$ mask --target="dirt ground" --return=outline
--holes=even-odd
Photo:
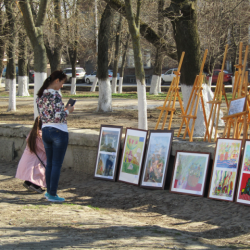
[[[9,163],[0,161],[0,249],[7,249],[158,249],[250,249],[250,218],[249,207],[239,204],[200,197],[170,193],[169,190],[148,190],[119,182],[111,182],[92,179],[83,180],[80,173],[76,173],[69,169],[62,169],[59,185],[58,195],[66,198],[66,202],[62,204],[51,204],[41,195],[28,192],[22,185],[22,181],[14,178],[18,162]],[[110,113],[99,113],[95,111],[97,106],[97,98],[86,98],[82,100],[79,99],[74,113],[69,116],[68,123],[69,127],[99,129],[101,124],[121,125],[125,127],[137,127],[137,119],[136,100],[113,99],[114,112]],[[17,112],[7,112],[8,97],[0,97],[0,119],[2,123],[33,124],[33,113],[32,98],[17,98]],[[149,101],[148,117],[149,129],[153,129],[160,112],[153,107],[162,105],[164,101]],[[172,127],[178,131],[181,119],[177,114],[181,112],[177,108]]]

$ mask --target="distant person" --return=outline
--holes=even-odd
[[[33,127],[26,140],[27,144],[23,154],[19,162],[16,174],[16,178],[24,180],[23,186],[27,189],[41,194],[45,191],[41,187],[46,187],[45,176],[45,171],[46,155],[42,139],[42,133],[41,129],[42,125],[41,121],[38,116],[35,120]]]
[[[36,100],[38,106],[38,110],[42,121],[42,137],[46,153],[47,158],[46,171],[46,177],[47,191],[45,194],[46,199],[53,202],[62,202],[66,200],[57,195],[58,184],[60,176],[60,172],[65,155],[68,144],[68,131],[66,117],[75,109],[71,105],[65,108],[59,91],[63,86],[67,78],[65,73],[60,70],[56,70],[46,79],[37,94],[38,96]]]

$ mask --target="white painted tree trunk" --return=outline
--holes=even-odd
[[[96,91],[96,87],[98,80],[98,79],[96,76],[94,81],[95,82],[93,82],[91,87],[90,92],[95,92]],[[100,88],[100,82],[99,84],[99,90]]]
[[[197,118],[195,122],[194,132],[193,136],[196,137],[204,137],[206,130],[205,122],[203,114],[202,106],[200,100],[199,102],[197,114]],[[204,103],[207,120],[208,120],[210,112],[211,106],[207,102],[212,100],[214,95],[210,88],[207,84],[202,84],[203,89],[202,91]],[[186,107],[192,90],[192,86],[188,86],[183,84],[181,84],[181,89],[183,97],[184,106],[184,110],[186,110]],[[222,111],[220,109],[219,124],[217,125],[221,126],[225,123],[220,119],[223,115]],[[189,127],[191,131],[191,128],[193,123],[193,119],[190,119]],[[193,114],[194,114],[195,106],[194,106],[193,110]],[[191,103],[190,102],[189,108],[191,107]],[[189,111],[186,113],[189,114]]]
[[[117,90],[116,92],[117,88],[117,77],[113,77],[112,80],[112,93],[117,93]]]
[[[76,95],[76,78],[75,77],[73,78],[72,76],[71,81],[71,95]]]
[[[159,76],[157,75],[153,75],[152,78],[151,82],[150,91],[149,93],[153,95],[158,95],[158,80]]]
[[[9,91],[10,89],[10,84],[9,79],[6,78],[5,81],[5,91]]]
[[[209,77],[208,81],[208,85],[211,89],[212,83],[212,77]]]
[[[2,77],[0,73],[0,87],[2,87]]]
[[[18,89],[17,96],[30,96],[29,92],[28,91],[28,76],[18,76]]]
[[[162,81],[161,80],[161,76],[159,76],[158,79],[158,93],[162,93],[161,90],[161,85]]]
[[[138,78],[137,81],[137,86],[138,104],[138,128],[141,129],[147,130],[148,129],[147,118],[147,108],[146,91],[146,86],[144,83],[143,86],[141,82]]]
[[[233,92],[235,80],[235,76],[233,76],[232,79],[232,94]]]
[[[98,106],[97,111],[106,112],[111,112],[112,110],[112,96],[110,82],[109,78],[105,80],[99,80],[99,93]]]
[[[7,112],[8,111],[16,111],[16,79],[8,79],[9,83],[9,104]]]
[[[37,105],[36,103],[37,93],[43,84],[43,83],[47,77],[47,73],[43,72],[35,72],[34,83],[34,118],[35,120],[38,115]]]
[[[121,77],[120,76],[119,81],[118,93],[122,93],[123,89],[122,90],[123,84],[123,77]]]

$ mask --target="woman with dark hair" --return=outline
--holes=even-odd
[[[41,194],[45,191],[41,187],[46,187],[45,176],[45,171],[46,155],[42,139],[42,130],[41,132],[42,123],[38,116],[35,120],[33,127],[26,140],[27,144],[23,154],[19,162],[16,174],[16,178],[26,181],[23,184],[24,187],[31,191],[34,191]]]
[[[63,202],[65,199],[58,196],[57,191],[60,174],[61,169],[68,143],[68,133],[66,117],[67,117],[69,113],[73,112],[74,107],[69,106],[65,108],[60,93],[58,92],[63,86],[66,80],[66,75],[60,70],[56,70],[46,79],[37,94],[38,96],[36,100],[40,117],[42,121],[42,137],[46,153],[47,158],[46,171],[45,175],[46,175],[47,192],[45,194],[46,199],[53,202]]]

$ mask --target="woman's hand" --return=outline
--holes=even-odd
[[[74,110],[74,106],[72,106],[69,104],[66,109],[70,112],[68,113],[72,113]]]

